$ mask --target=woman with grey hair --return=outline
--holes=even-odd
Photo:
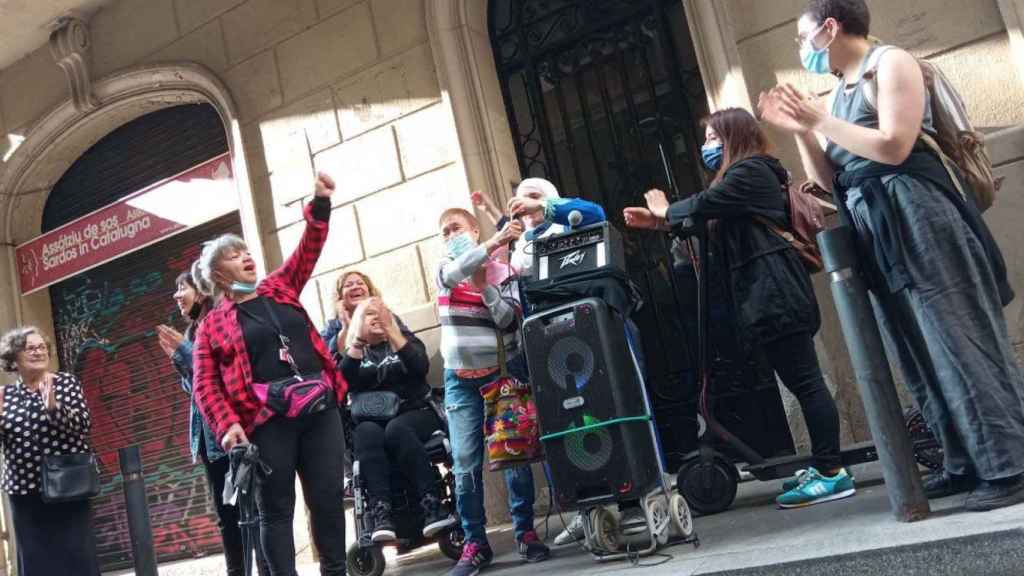
[[[2,486],[10,499],[16,540],[18,574],[22,576],[51,576],[55,574],[73,574],[77,576],[99,576],[90,500],[85,499],[68,502],[52,503],[43,501],[40,469],[44,455],[65,455],[91,452],[88,440],[91,422],[79,380],[72,374],[50,371],[50,344],[36,327],[22,327],[7,332],[0,340],[0,366],[6,372],[17,372],[17,381],[0,389],[0,442],[3,454]]]
[[[253,443],[272,472],[260,481],[255,496],[260,518],[260,535],[265,558],[273,576],[294,576],[295,570],[293,527],[296,473],[300,476],[311,517],[314,541],[321,555],[321,573],[325,576],[345,574],[345,524],[342,486],[344,441],[338,407],[348,388],[329,351],[298,299],[313,271],[327,237],[334,181],[320,173],[315,184],[315,198],[305,209],[306,227],[297,249],[280,268],[258,283],[255,263],[243,241],[235,235],[222,236],[204,246],[198,265],[200,280],[206,291],[220,297],[217,305],[199,326],[193,349],[194,386],[196,403],[225,452],[240,444]]]

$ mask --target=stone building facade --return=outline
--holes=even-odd
[[[295,246],[302,230],[301,208],[310,197],[313,174],[322,169],[337,178],[331,238],[302,301],[319,323],[331,317],[335,279],[349,268],[367,272],[384,291],[386,300],[435,352],[439,331],[434,304],[434,267],[443,250],[436,233],[437,215],[449,206],[470,207],[469,190],[480,189],[502,201],[521,174],[489,36],[488,0],[118,0],[103,2],[42,2],[79,19],[53,26],[80,26],[71,39],[86,39],[64,53],[45,45],[23,46],[0,71],[0,283],[0,327],[31,323],[52,330],[52,308],[45,290],[22,298],[17,287],[14,247],[40,234],[46,194],[74,160],[104,135],[147,112],[182,103],[203,102],[213,105],[223,119],[234,161],[242,229],[263,270],[274,269]],[[965,96],[974,122],[987,133],[994,162],[1006,181],[995,207],[986,215],[1007,259],[1014,288],[1024,291],[1024,131],[1024,39],[1021,35],[1024,0],[871,0],[875,35],[939,64]],[[821,93],[829,88],[829,80],[802,72],[792,39],[803,0],[681,0],[710,109],[752,105],[759,92],[783,81]],[[816,281],[826,321],[817,343],[844,419],[845,441],[864,440],[868,434],[825,278]],[[1006,312],[1018,347],[1024,335],[1024,310],[1019,299]],[[52,23],[16,13],[0,26],[44,28]],[[783,162],[799,171],[794,145],[785,137],[775,139]],[[487,482],[497,520],[504,490],[496,476]],[[439,383],[440,358],[434,355],[432,382]],[[798,413],[792,415],[794,430],[802,426]]]

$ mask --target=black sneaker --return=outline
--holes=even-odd
[[[372,542],[377,543],[391,542],[396,540],[396,535],[395,526],[391,518],[391,504],[385,501],[379,500],[373,505],[371,513],[373,514],[374,528],[371,538]]]
[[[982,481],[967,497],[964,508],[971,511],[987,511],[1010,506],[1024,502],[1024,474],[1009,479],[994,481]]]
[[[531,563],[547,560],[550,556],[550,549],[540,540],[535,531],[532,530],[525,533],[517,542],[519,554],[522,560]]]
[[[488,544],[481,544],[474,542],[466,542],[460,559],[448,574],[448,576],[476,576],[482,569],[491,564],[493,560],[493,552]]]
[[[973,477],[955,474],[944,471],[940,471],[926,476],[923,480],[923,486],[926,497],[930,499],[934,499],[941,498],[971,491],[977,486],[977,480]]]
[[[427,493],[421,499],[420,503],[424,519],[424,525],[422,533],[425,538],[430,538],[456,524],[456,519],[448,511],[444,509],[440,500],[434,493]]]

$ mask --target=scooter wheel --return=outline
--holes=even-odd
[[[684,464],[677,473],[677,491],[684,497],[694,511],[702,515],[709,515],[724,511],[730,507],[736,496],[738,481],[738,475],[733,465],[719,458],[709,461],[697,460]]]
[[[346,563],[348,574],[355,576],[381,576],[385,569],[386,563],[381,546],[373,546],[364,548],[359,546],[357,542],[353,542],[348,548],[346,556]]]
[[[454,561],[458,561],[461,557],[465,541],[464,533],[461,527],[456,526],[440,535],[438,539],[438,546],[440,550],[445,556]]]
[[[943,449],[925,421],[922,413],[916,408],[910,408],[905,413],[905,419],[907,430],[914,447],[915,460],[921,465],[933,472],[943,470],[944,453]]]
[[[694,532],[694,526],[691,512],[686,500],[681,494],[672,494],[669,505],[669,510],[675,530],[684,538],[690,538]]]

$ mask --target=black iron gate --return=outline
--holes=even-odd
[[[654,186],[670,191],[668,172],[684,196],[702,189],[704,175],[699,167],[699,143],[704,139],[698,120],[707,114],[706,96],[680,0],[490,0],[489,23],[494,54],[522,176],[549,178],[564,195],[580,197],[603,205],[611,221],[624,235],[629,273],[640,287],[646,303],[636,319],[642,333],[652,398],[663,442],[672,465],[682,455],[671,451],[693,446],[697,431],[694,367],[695,345],[682,325],[679,304],[669,279],[671,264],[664,234],[629,230],[623,225],[622,208],[643,205],[643,192]]]

